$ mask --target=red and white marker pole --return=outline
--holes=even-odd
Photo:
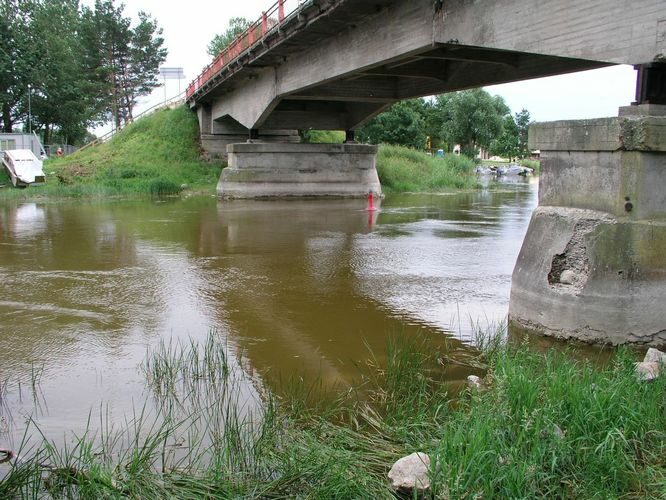
[[[368,204],[366,210],[367,211],[376,211],[377,209],[374,205],[374,196],[372,191],[368,191]]]

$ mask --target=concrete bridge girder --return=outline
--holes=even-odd
[[[298,32],[276,44],[273,50],[285,55],[269,66],[259,58],[247,62],[229,82],[224,81],[204,99],[212,104],[212,120],[230,115],[248,129],[267,127],[280,128],[280,120],[286,121],[284,128],[354,128],[392,103],[401,99],[591,68],[617,63],[642,63],[651,61],[666,53],[666,16],[663,10],[663,0],[646,0],[635,6],[621,0],[599,0],[582,3],[575,0],[544,2],[537,0],[515,0],[460,2],[435,2],[431,0],[385,1],[369,10],[367,0],[331,1],[328,13],[313,19]],[[353,23],[336,24],[336,16],[351,15],[355,9],[364,14]],[[346,103],[327,108],[323,103]],[[311,42],[317,33],[323,33],[316,43]],[[366,117],[352,111],[362,109]],[[307,101],[312,104],[297,104],[293,101]]]

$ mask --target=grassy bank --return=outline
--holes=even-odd
[[[467,389],[453,401],[438,376],[442,359],[426,339],[393,337],[388,346],[388,362],[383,365],[372,359],[360,385],[327,403],[307,403],[312,387],[295,383],[280,400],[266,395],[258,412],[241,417],[244,407],[235,390],[237,372],[214,335],[203,345],[161,346],[144,362],[144,371],[166,422],[137,439],[135,423],[124,431],[125,452],[114,453],[112,444],[123,440],[103,436],[101,446],[82,438],[75,447],[63,451],[47,444],[33,458],[20,461],[0,485],[0,497],[34,497],[47,492],[54,497],[101,498],[113,497],[172,498],[300,497],[307,498],[393,498],[385,477],[393,461],[416,450],[430,454],[432,491],[434,498],[579,498],[662,498],[666,488],[666,377],[647,385],[634,379],[631,352],[623,350],[602,368],[561,353],[534,353],[523,346],[515,348],[500,346],[479,356],[478,362],[487,365],[487,391]],[[172,451],[181,438],[185,440],[177,455]]]
[[[116,196],[130,196],[178,194],[184,185],[190,190],[214,193],[221,169],[222,163],[200,162],[197,117],[184,107],[159,111],[141,119],[124,129],[108,142],[95,147],[88,148],[63,158],[51,158],[44,163],[47,185],[14,190],[3,168],[0,175],[0,199],[23,199],[73,197],[106,198]],[[429,156],[422,152],[400,146],[380,145],[377,160],[377,169],[383,189],[387,192],[416,192],[478,188],[473,162],[467,158],[451,155],[441,158]],[[306,138],[310,142],[343,142],[345,133],[333,131],[309,131]]]
[[[382,187],[387,192],[410,192],[437,191],[459,189],[468,189],[478,187],[478,182],[474,173],[474,164],[469,158],[453,155],[448,155],[444,158],[429,156],[422,152],[405,147],[389,145],[380,145],[377,161],[377,168]]]
[[[46,161],[43,167],[47,177],[46,185],[19,190],[10,188],[0,189],[0,198],[70,197],[75,196],[97,197],[174,194],[180,192],[183,185],[187,185],[189,189],[209,191],[213,193],[222,165],[199,161],[198,127],[196,115],[183,107],[173,109],[164,109],[138,120],[121,131],[108,142],[61,158],[53,158]]]

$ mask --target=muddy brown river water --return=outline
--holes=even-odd
[[[32,418],[46,436],[53,438],[84,429],[89,416],[102,412],[111,422],[120,422],[146,400],[144,378],[139,367],[148,350],[164,339],[204,339],[212,329],[225,341],[231,357],[242,353],[248,398],[280,377],[296,375],[328,382],[351,383],[370,350],[381,356],[389,332],[419,332],[450,341],[451,356],[466,356],[474,322],[483,326],[506,320],[511,273],[537,197],[537,180],[518,180],[476,192],[441,195],[389,195],[376,213],[365,212],[365,201],[249,201],[219,202],[213,197],[154,201],[0,203],[0,382],[5,383],[1,401],[0,446],[16,447],[28,422]],[[468,372],[453,370],[446,376],[462,380]]]

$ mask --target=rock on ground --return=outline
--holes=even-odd
[[[419,495],[427,492],[430,488],[430,481],[428,475],[430,468],[430,459],[428,455],[421,452],[417,452],[400,459],[393,465],[388,474],[393,489],[397,492],[408,494],[412,494],[415,490]]]
[[[475,375],[469,375],[466,380],[469,387],[474,388],[480,389],[483,387],[483,383],[481,378]]]
[[[654,362],[639,362],[635,364],[635,373],[637,378],[642,381],[650,381],[655,379],[659,377],[660,371],[660,363]]]
[[[666,365],[666,353],[660,351],[654,348],[649,348],[647,352],[643,361],[646,362],[650,362],[661,363]]]

